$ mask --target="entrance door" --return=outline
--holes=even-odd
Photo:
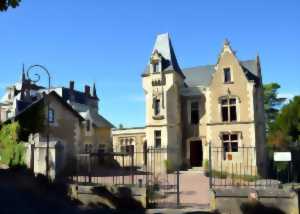
[[[197,167],[202,166],[203,156],[202,146],[202,142],[200,141],[191,141],[190,144],[190,165],[193,167]]]

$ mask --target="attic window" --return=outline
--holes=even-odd
[[[223,69],[224,73],[224,83],[231,83],[232,81],[231,71],[230,68],[225,68]]]
[[[55,114],[54,110],[50,108],[48,111],[48,122],[50,123],[54,123],[55,119],[54,120]]]
[[[153,73],[155,73],[159,72],[159,63],[157,62],[153,62],[152,66],[153,70]]]

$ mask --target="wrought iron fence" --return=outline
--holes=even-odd
[[[100,153],[95,153],[77,154],[76,175],[71,176],[71,180],[79,184],[104,185],[121,185],[134,186],[147,189],[148,202],[156,207],[162,207],[166,206],[170,207],[179,205],[179,169],[170,166],[168,159],[169,156],[172,155],[172,151],[165,148],[148,148],[143,151],[134,151],[134,147],[127,147],[118,152]]]
[[[210,145],[209,150],[209,165],[210,187],[230,187],[235,186],[244,187],[258,187],[277,186],[281,183],[276,180],[268,178],[263,172],[267,170],[267,162],[259,161],[257,159],[257,152],[256,147],[250,147],[244,146],[238,147],[233,151],[228,151],[226,148],[213,146]]]

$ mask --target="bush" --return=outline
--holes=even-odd
[[[3,125],[0,131],[0,158],[1,156],[0,162],[7,165],[12,166],[24,165],[25,148],[23,144],[19,143],[19,136],[20,128],[19,124],[16,122],[11,124]]]

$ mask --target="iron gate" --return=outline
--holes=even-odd
[[[168,158],[173,152],[165,148],[155,148],[149,147],[143,151],[134,151],[133,148],[118,152],[104,153],[95,153],[77,154],[76,175],[71,177],[72,181],[79,184],[106,185],[117,185],[136,186],[142,188],[146,188],[149,206],[156,207],[172,207],[179,206],[179,169],[173,167]]]

